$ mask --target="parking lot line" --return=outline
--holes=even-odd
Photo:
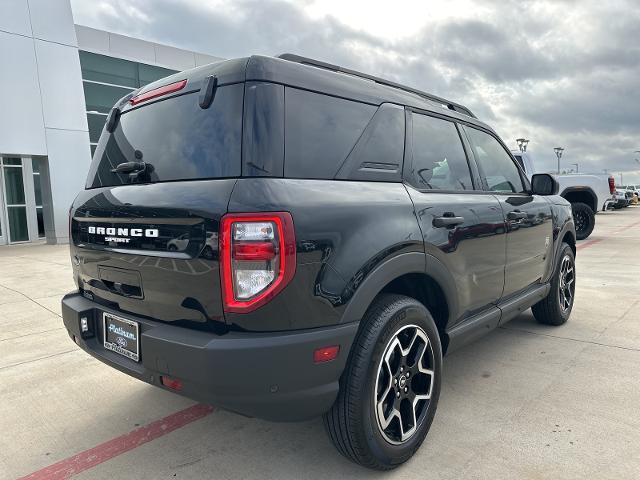
[[[600,238],[590,240],[582,241],[577,245],[576,250],[582,250],[601,242],[604,239]],[[617,235],[622,233],[630,229],[640,225],[640,222],[635,222],[625,226],[618,229],[611,233],[611,235]]]
[[[82,472],[158,438],[204,417],[208,415],[214,411],[214,407],[202,404],[197,404],[172,414],[120,436],[107,441],[97,446],[82,452],[20,478],[19,480],[63,480]]]

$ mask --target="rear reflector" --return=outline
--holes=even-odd
[[[322,363],[334,360],[338,356],[340,348],[338,344],[334,346],[329,346],[320,348],[315,350],[313,355],[313,359],[314,363]]]
[[[152,99],[178,91],[184,88],[187,83],[187,79],[156,88],[136,96],[132,97],[129,101],[130,105],[135,105]]]
[[[177,391],[181,391],[183,387],[183,385],[181,381],[180,380],[165,376],[161,376],[161,381],[162,385],[170,389]]]

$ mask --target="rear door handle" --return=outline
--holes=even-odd
[[[454,215],[448,216],[447,215],[443,216],[434,218],[433,222],[433,226],[437,228],[444,227],[450,227],[458,225],[464,223],[464,217],[458,216],[452,216]]]
[[[512,211],[507,214],[507,219],[510,220],[522,220],[527,218],[527,213],[517,210],[513,211]]]

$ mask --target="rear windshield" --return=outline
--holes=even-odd
[[[198,92],[178,96],[139,107],[122,114],[115,131],[111,134],[103,131],[90,168],[86,188],[93,188],[128,184],[231,177],[241,176],[241,144],[243,97],[244,86],[242,83],[218,87],[213,102],[208,109],[201,109],[198,103]],[[120,164],[133,161],[146,163],[145,171],[118,173],[111,172]]]

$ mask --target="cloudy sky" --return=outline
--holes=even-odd
[[[529,147],[542,169],[555,169],[554,146],[564,146],[563,169],[572,169],[577,162],[581,172],[603,172],[624,173],[624,183],[640,183],[640,143],[640,0],[501,0],[388,1],[312,0],[289,1],[285,0],[71,0],[76,23],[227,58],[250,55],[290,52],[312,57],[388,78],[468,105],[477,116],[493,126],[509,146],[515,148],[515,138],[523,136],[531,140]]]

